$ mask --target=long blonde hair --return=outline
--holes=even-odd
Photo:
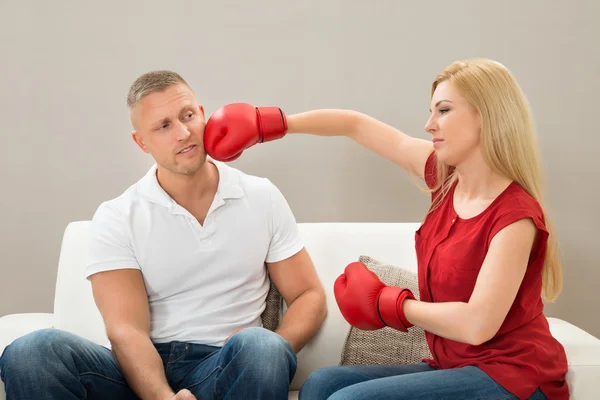
[[[496,61],[485,59],[471,59],[454,62],[438,75],[432,84],[431,97],[441,82],[448,81],[479,113],[481,121],[481,142],[485,161],[496,171],[521,185],[525,191],[539,203],[544,213],[546,227],[549,233],[546,257],[542,273],[542,290],[544,298],[549,301],[555,301],[562,289],[562,269],[558,252],[558,245],[553,224],[548,215],[548,208],[544,202],[544,185],[539,153],[532,113],[525,95],[514,77],[506,67]],[[439,204],[457,178],[456,172],[437,159],[437,184],[431,191],[439,191],[434,201],[432,209]]]

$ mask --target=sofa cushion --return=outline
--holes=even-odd
[[[410,327],[406,333],[387,327],[378,330],[366,331],[351,326],[346,336],[339,365],[358,365],[405,364],[418,363],[431,356],[425,337],[423,329],[418,327]],[[365,264],[369,270],[373,271],[385,285],[398,286],[410,289],[418,300],[419,298],[418,279],[415,273],[399,267],[387,264],[365,255],[359,257],[359,261]]]
[[[283,306],[282,297],[275,286],[271,280],[270,284],[270,288],[266,298],[266,306],[261,316],[262,322],[264,328],[269,330],[274,331],[278,328],[280,323]]]

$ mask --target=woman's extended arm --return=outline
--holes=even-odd
[[[360,144],[383,157],[387,158],[411,173],[423,178],[424,170],[427,159],[433,150],[433,145],[431,141],[412,137],[393,127],[365,114],[356,111],[337,109],[320,109],[287,116],[288,133],[303,133],[324,136],[345,136]]]

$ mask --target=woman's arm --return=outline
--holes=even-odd
[[[405,300],[402,309],[407,320],[414,325],[439,336],[453,340],[474,345],[478,345],[492,339],[501,326],[513,303],[525,274],[536,233],[536,227],[530,219],[522,219],[507,226],[497,233],[492,240],[487,254],[478,276],[474,290],[468,302],[429,303],[412,300]]]
[[[376,119],[362,113],[350,110],[322,109],[287,116],[288,133],[305,133],[323,136],[345,136],[360,144],[383,157],[387,158],[409,172],[423,178],[424,170],[427,159],[433,150],[433,145],[431,141],[412,137]]]

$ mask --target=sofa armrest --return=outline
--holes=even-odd
[[[567,354],[569,365],[590,366],[600,366],[600,340],[582,329],[566,321],[556,318],[547,318],[550,326],[551,333],[563,346]]]
[[[552,334],[564,347],[569,365],[569,369],[566,377],[570,392],[570,398],[575,400],[597,398],[597,394],[599,390],[600,368],[600,340],[582,329],[566,321],[556,318],[547,318],[550,326],[550,330]]]
[[[0,317],[0,356],[5,348],[16,339],[24,335],[36,330],[53,327],[54,319],[54,315],[50,313],[24,313],[20,314],[12,314]]]

